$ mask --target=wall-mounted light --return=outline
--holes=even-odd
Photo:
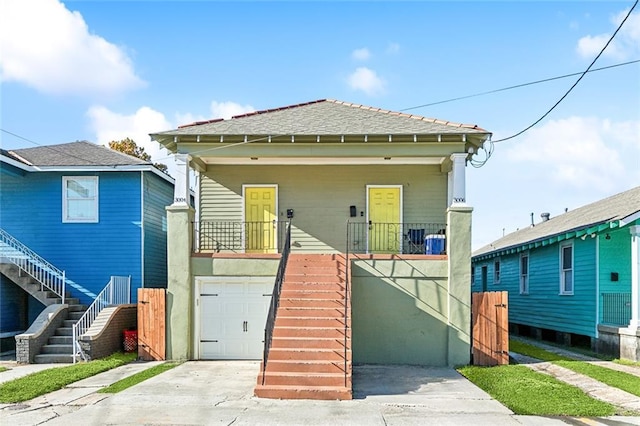
[[[258,160],[258,157],[251,157],[250,159],[256,161],[254,160]]]
[[[384,160],[391,160],[391,157],[384,157]]]
[[[605,238],[606,240],[610,240],[611,238],[610,234],[608,233],[606,233]]]

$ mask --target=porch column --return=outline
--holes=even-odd
[[[179,166],[175,176],[174,199],[173,204],[167,207],[167,276],[166,311],[166,358],[170,360],[187,360],[193,358],[192,347],[192,327],[193,279],[191,269],[191,256],[193,244],[193,223],[196,211],[189,206],[189,155],[178,154],[175,159]]]
[[[640,329],[640,225],[630,226],[629,230],[631,234],[631,318],[629,328],[634,329]]]
[[[187,154],[176,154],[175,159],[177,168],[175,173],[174,200],[172,205],[174,206],[178,205],[185,206],[189,206],[189,164],[190,156]]]
[[[451,202],[450,206],[466,206],[465,170],[467,154],[461,153],[451,154],[452,166],[450,185],[452,187],[451,196]]]
[[[469,364],[471,354],[471,239],[471,221],[473,208],[459,205],[450,207],[447,211],[447,239],[446,239],[448,263],[448,336],[447,361],[450,366]]]

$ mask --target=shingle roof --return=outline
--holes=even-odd
[[[524,245],[562,234],[586,229],[598,225],[621,220],[640,212],[640,186],[576,209],[537,224],[532,227],[525,228],[507,235],[473,252],[474,257]]]
[[[86,141],[77,141],[77,142],[21,149],[17,149],[8,151],[9,156],[28,165],[35,166],[111,166],[134,165],[149,165],[150,163],[129,155]]]
[[[333,135],[442,134],[489,134],[489,132],[475,125],[461,124],[376,108],[329,99],[315,101],[278,108],[263,110],[235,116],[228,120],[218,119],[197,122],[179,127],[178,129],[156,133],[155,135],[236,135]]]

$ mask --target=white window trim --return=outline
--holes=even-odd
[[[494,260],[493,271],[493,284],[499,284],[500,282],[501,268],[501,260],[502,259],[498,258]],[[496,264],[498,265],[498,269],[496,271]]]
[[[573,242],[569,242],[560,244],[559,249],[559,271],[560,281],[559,279],[560,287],[560,295],[573,295],[575,290],[575,282],[574,278],[575,262],[574,247]],[[571,247],[571,270],[570,268],[571,275],[572,291],[566,291],[565,288],[566,285],[564,275],[565,270],[563,266],[563,252],[566,247]]]
[[[529,281],[530,273],[529,275],[530,267],[530,259],[529,252],[523,252],[519,257],[518,273],[519,279],[519,294],[528,295],[529,293]],[[527,258],[527,267],[526,274],[523,274],[522,267],[522,260],[523,256]],[[523,286],[523,278],[526,277],[526,286]]]
[[[98,176],[62,176],[62,223],[99,223],[99,180]],[[83,219],[78,219],[68,218],[67,205],[67,181],[76,179],[82,179],[93,180],[95,183],[95,194],[94,213],[94,217]]]

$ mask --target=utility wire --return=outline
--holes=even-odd
[[[584,73],[582,72],[573,73],[529,82],[492,90],[448,99],[421,105],[411,107],[398,110],[402,112],[437,105],[456,101],[476,97],[500,92],[514,89],[547,82],[566,78],[582,74]],[[589,72],[594,72],[613,68],[632,64],[640,62],[640,59],[630,61],[593,69],[586,71]]]
[[[512,135],[492,142],[495,143],[503,142],[514,138],[524,133],[538,124],[552,112],[571,92],[574,89],[600,57],[615,37],[637,5],[639,0],[636,0],[624,18],[607,42],[598,54],[589,65],[586,70],[582,72],[580,76],[576,81],[556,103],[552,107],[533,123],[522,130]]]

